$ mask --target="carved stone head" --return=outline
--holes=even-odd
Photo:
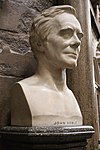
[[[76,17],[75,9],[71,6],[67,5],[63,5],[59,6],[54,6],[47,9],[37,16],[34,20],[30,33],[30,42],[32,50],[34,54],[37,59],[40,59],[39,55],[45,55],[46,61],[47,64],[48,62],[53,64],[57,67],[62,68],[72,68],[77,65],[77,60],[79,55],[80,49],[81,39],[83,36],[83,35],[80,23],[79,22]]]

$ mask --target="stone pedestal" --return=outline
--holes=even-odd
[[[62,127],[53,127],[49,126],[51,127],[3,127],[0,132],[2,140],[7,148],[7,150],[63,150],[69,149],[67,150],[86,150],[87,140],[87,139],[91,138],[94,132],[93,127],[89,126],[85,126],[69,127],[64,126]]]

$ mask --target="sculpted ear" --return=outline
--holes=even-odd
[[[39,37],[37,41],[37,46],[41,47],[42,46],[42,42]]]
[[[46,47],[44,43],[46,42],[40,38],[38,38],[37,43],[39,53],[40,52],[44,52]]]

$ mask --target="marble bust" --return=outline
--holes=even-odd
[[[66,68],[72,69],[76,66],[80,51],[80,47],[81,41],[83,34],[80,24],[76,17],[75,9],[68,5],[63,5],[59,6],[54,6],[49,8],[45,10],[35,18],[30,31],[30,42],[31,48],[37,60],[37,69],[35,75],[20,81],[14,85],[11,91],[11,125],[24,126],[42,126],[69,125],[67,126],[76,125],[82,125],[82,115],[79,106],[75,97],[72,91],[68,87],[66,81]]]

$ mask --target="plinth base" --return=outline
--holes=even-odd
[[[89,126],[79,126],[75,127],[57,126],[51,127],[52,126],[48,127],[3,127],[0,132],[2,139],[4,143],[7,148],[7,150],[84,150],[86,149],[87,141],[87,140],[89,137],[90,139],[94,132],[93,127]]]

